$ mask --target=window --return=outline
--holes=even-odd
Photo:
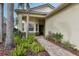
[[[33,31],[34,29],[34,25],[30,23],[29,24],[29,31]]]

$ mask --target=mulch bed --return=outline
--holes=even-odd
[[[47,51],[43,51],[41,52],[40,53],[39,51],[38,56],[50,56]]]
[[[0,56],[10,56],[11,54],[11,50],[4,50],[4,44],[2,43],[0,43]]]
[[[30,50],[29,50],[27,54],[27,56],[48,56],[50,55],[46,52],[48,51],[44,51],[37,53],[35,53]]]
[[[50,39],[47,41],[49,41],[61,47],[62,49],[63,47],[66,51],[67,50],[72,53],[78,56],[79,56],[79,50],[78,50],[74,48],[66,48],[65,49],[64,44],[60,42],[55,42],[55,40]]]
[[[0,50],[0,56],[11,56],[10,51],[11,50]]]
[[[37,53],[32,52],[29,48],[28,54],[27,52],[27,56],[49,56],[48,52],[46,51],[44,51]],[[0,56],[11,56],[11,50],[4,50],[4,46],[1,42],[0,45]]]

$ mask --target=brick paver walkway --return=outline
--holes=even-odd
[[[64,49],[50,42],[46,40],[45,39],[43,36],[39,36],[38,38],[37,36],[37,41],[42,45],[49,54],[51,56],[75,56],[75,55]]]

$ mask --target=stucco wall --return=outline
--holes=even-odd
[[[45,27],[45,35],[47,35],[49,31],[54,32],[52,33],[56,32],[60,32],[64,35],[64,39],[62,39],[66,41],[69,40],[72,44],[76,45],[76,46],[79,50],[79,4],[73,4],[69,6],[58,13],[52,16],[46,20]]]

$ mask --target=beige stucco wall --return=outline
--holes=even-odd
[[[45,35],[47,35],[49,31],[50,31],[54,33],[55,32],[60,32],[64,35],[64,39],[62,39],[66,41],[69,40],[72,44],[76,45],[76,46],[79,50],[79,4],[73,4],[64,9],[60,12],[52,16],[46,20],[45,27]]]

